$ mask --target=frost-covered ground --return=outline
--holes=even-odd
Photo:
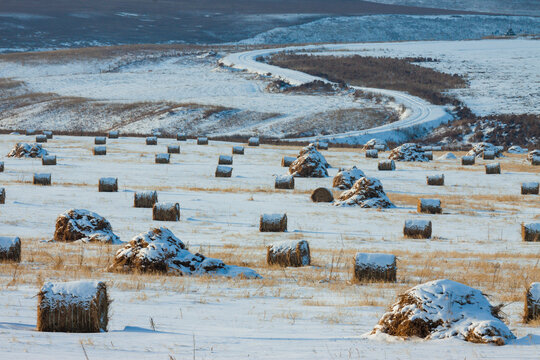
[[[144,138],[108,139],[107,156],[92,157],[93,138],[54,136],[44,147],[58,158],[58,166],[43,167],[39,159],[13,159],[4,157],[16,142],[33,140],[27,136],[1,135],[0,150],[6,169],[0,176],[7,195],[6,205],[0,205],[0,236],[20,236],[23,242],[22,265],[0,264],[0,339],[0,352],[4,358],[35,359],[84,357],[83,346],[89,358],[160,358],[235,359],[247,357],[261,359],[293,358],[297,359],[414,358],[476,359],[474,358],[537,359],[540,330],[520,323],[523,295],[522,281],[540,281],[535,265],[540,246],[521,242],[520,223],[540,220],[537,196],[520,196],[520,182],[539,180],[538,170],[525,162],[525,155],[513,155],[500,159],[502,175],[485,175],[482,159],[474,166],[463,169],[457,160],[434,161],[429,163],[398,163],[396,172],[377,172],[377,161],[356,150],[332,149],[323,153],[333,168],[328,170],[333,177],[340,166],[356,165],[369,176],[378,177],[397,208],[382,210],[337,207],[309,201],[310,191],[319,186],[331,187],[331,178],[297,179],[295,191],[273,190],[274,175],[286,172],[280,165],[281,156],[297,154],[298,147],[247,147],[245,156],[234,156],[232,179],[213,178],[219,154],[230,154],[233,143],[212,142],[207,146],[198,146],[192,141],[180,142],[181,154],[173,154],[171,164],[154,164],[154,156],[175,140],[160,139],[157,146],[144,146]],[[371,330],[398,292],[438,276],[459,280],[493,295],[490,301],[511,303],[503,310],[509,315],[510,327],[520,340],[504,347],[476,345],[459,341],[400,341],[367,339],[360,336]],[[118,247],[112,246],[42,243],[53,236],[55,219],[62,212],[72,207],[88,209],[106,217],[123,242],[154,225],[165,225],[194,251],[255,269],[265,278],[261,280],[224,280],[201,277],[183,277],[110,274],[103,271]],[[108,334],[36,333],[36,295],[40,281],[85,279],[107,280],[113,300]],[[348,281],[355,251],[394,253],[398,255],[398,284],[353,285]],[[310,242],[313,267],[282,270],[265,266],[265,243],[300,238]],[[157,190],[160,201],[177,201],[181,207],[181,222],[152,222],[150,209],[132,208],[133,190]],[[432,219],[433,240],[404,240],[401,230],[405,219]],[[261,234],[258,230],[259,214],[287,212],[289,223],[287,233]],[[441,198],[445,212],[441,215],[418,215],[415,202],[418,197]],[[97,193],[98,178],[113,176],[119,179],[119,193]],[[30,184],[34,172],[52,172],[52,187],[43,187]],[[446,185],[442,187],[426,187],[425,175],[444,172]]]

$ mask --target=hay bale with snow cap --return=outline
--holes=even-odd
[[[483,152],[483,159],[486,160],[494,160],[495,158],[495,152],[490,150],[487,150]]]
[[[98,191],[101,192],[117,192],[118,190],[118,178],[108,177],[104,177],[99,179],[98,187]]]
[[[57,165],[57,159],[55,155],[46,155],[42,157],[42,165],[45,166],[50,166]]]
[[[503,345],[516,338],[503,321],[499,307],[492,306],[481,291],[453,281],[444,279],[432,281],[416,286],[398,296],[398,301],[382,317],[371,333],[372,335],[382,333],[403,338],[417,337],[428,340],[455,338],[474,343],[487,343],[499,345]]]
[[[48,154],[47,150],[43,149],[42,145],[40,144],[17,143],[13,149],[8,153],[7,157],[24,158],[22,157],[29,158],[40,158],[43,156]]]
[[[329,146],[328,142],[317,142],[317,149],[320,150],[328,150]]]
[[[378,158],[378,150],[374,149],[369,149],[371,150],[366,150],[365,155],[366,158]]]
[[[290,165],[298,158],[289,156],[285,156],[282,158],[281,165],[283,167],[290,167]]]
[[[181,146],[172,144],[167,146],[167,153],[170,154],[180,154],[180,147]]]
[[[432,159],[433,161],[433,152],[431,151],[424,151],[424,154],[427,159],[431,161]]]
[[[100,137],[95,137],[94,142],[95,145],[102,145],[106,144],[106,137],[102,136],[98,136]]]
[[[170,154],[168,153],[159,153],[155,155],[155,163],[158,164],[169,164],[170,162]]]
[[[383,281],[386,282],[395,282],[396,280],[397,267],[396,262],[396,256],[391,254],[371,253],[356,253],[354,260],[354,279],[359,282]]]
[[[244,155],[244,147],[242,146],[233,146],[232,149],[232,154],[240,155]]]
[[[403,232],[404,236],[408,238],[421,239],[427,239],[431,238],[432,234],[432,222],[429,220],[416,219],[414,220],[406,220],[404,226]]]
[[[158,199],[157,192],[155,191],[144,191],[142,192],[135,192],[134,195],[134,207],[139,208],[153,208],[154,204],[157,203]]]
[[[208,145],[208,138],[206,137],[198,137],[197,140],[197,145]]]
[[[323,187],[319,187],[312,192],[311,196],[311,200],[314,202],[329,202],[329,203],[334,201],[334,197],[332,192],[331,189],[330,189]]]
[[[153,205],[152,209],[153,219],[155,221],[180,221],[180,208],[179,203],[170,203],[158,202]]]
[[[46,130],[42,131],[43,135],[44,135],[48,138],[46,139],[53,139],[53,132],[51,131],[44,131]]]
[[[538,282],[533,283],[527,288],[525,296],[525,301],[523,321],[524,323],[528,323],[532,321],[539,320],[540,318],[540,283]]]
[[[435,175],[427,176],[426,179],[427,185],[434,186],[444,186],[444,174],[439,174]]]
[[[467,154],[469,156],[479,157],[483,157],[485,152],[488,152],[488,158],[492,156],[494,157],[492,158],[498,157],[502,157],[503,155],[501,150],[502,149],[490,143],[484,142],[479,142],[481,143],[476,143],[473,147]]]
[[[528,242],[540,242],[540,223],[527,223],[529,224],[522,223],[521,226],[522,236],[522,240]]]
[[[177,133],[176,137],[177,141],[186,141],[187,139],[187,137],[185,133],[178,132],[180,133]]]
[[[83,209],[71,209],[58,216],[55,226],[54,240],[61,242],[72,242],[76,241],[85,243],[92,242],[98,242],[112,244],[116,244],[121,243],[119,238],[113,231],[111,224],[103,217],[96,213]]]
[[[391,208],[395,207],[390,201],[384,192],[382,184],[378,179],[370,177],[363,177],[356,182],[351,189],[343,192],[333,204],[337,206],[359,206],[363,208]]]
[[[216,177],[230,178],[232,175],[233,168],[229,166],[219,165],[216,167],[215,176]]]
[[[111,130],[113,131],[109,131],[108,135],[109,139],[118,139],[119,137],[119,131],[117,130]]]
[[[0,172],[4,172],[4,162],[2,161],[0,161]]]
[[[417,209],[418,213],[438,214],[442,213],[441,201],[438,199],[431,199],[419,198],[417,202]]]
[[[540,165],[540,155],[535,155],[531,157],[531,165],[536,166]]]
[[[19,237],[0,237],[0,261],[19,262],[21,261],[21,242]]]
[[[233,157],[228,155],[220,155],[218,159],[218,164],[223,165],[232,165],[233,163]]]
[[[540,184],[537,182],[528,182],[526,183],[522,183],[521,186],[521,194],[524,195],[537,195],[539,194],[539,190]]]
[[[96,156],[105,156],[107,152],[106,150],[106,146],[94,146],[93,151],[93,155]]]
[[[495,163],[491,164],[486,164],[485,167],[486,174],[500,174],[501,172],[501,170],[500,163]]]
[[[36,131],[35,129],[26,129],[25,131],[25,135],[27,136],[31,136],[35,135]]]
[[[146,137],[146,145],[151,145],[149,146],[157,145],[158,139],[157,141],[157,136],[148,136],[150,137]]]
[[[36,135],[36,140],[35,138],[36,143],[46,143],[47,141],[47,136],[45,135]]]
[[[383,160],[378,162],[378,170],[381,171],[394,171],[395,169],[395,164],[394,160]]]
[[[333,179],[333,187],[338,188],[342,190],[346,190],[351,189],[355,182],[361,178],[365,176],[364,172],[356,167],[357,166],[353,166],[348,168],[340,168],[336,175]]]
[[[283,232],[287,231],[287,214],[262,214],[260,217],[259,232]]]
[[[267,251],[266,260],[268,265],[278,265],[284,267],[293,267],[310,266],[310,251],[308,242],[305,240],[290,240],[288,241],[282,241],[271,244],[267,247]]]
[[[390,154],[388,159],[397,161],[416,162],[425,162],[429,161],[428,157],[425,154],[420,145],[413,143],[406,143],[392,150]]]
[[[387,149],[387,146],[385,141],[376,139],[375,138],[370,140],[364,145],[363,150],[365,151],[371,149],[376,149],[380,151],[383,151]]]
[[[540,149],[536,149],[531,151],[527,154],[527,160],[531,162],[532,162],[533,158],[536,157],[540,158]]]
[[[49,173],[35,173],[33,176],[33,184],[36,185],[42,185],[47,186],[51,185],[51,174]]]
[[[5,188],[0,188],[0,204],[5,204],[6,195]]]
[[[294,177],[291,175],[277,175],[275,179],[275,189],[285,189],[287,190],[294,189],[295,182],[294,181]]]
[[[314,144],[310,144],[302,149],[299,154],[298,158],[293,161],[289,167],[289,174],[290,174],[296,177],[327,177],[328,173],[327,168],[330,167],[323,155],[319,152],[317,150]]]
[[[260,145],[260,142],[259,137],[250,137],[248,140],[248,146],[252,146],[256,147]]]
[[[461,158],[461,162],[462,166],[470,166],[475,164],[475,157],[473,156],[464,156]]]
[[[45,332],[64,332],[85,333],[102,332],[107,331],[108,320],[109,320],[108,308],[110,301],[107,294],[107,289],[104,282],[96,281],[73,281],[71,282],[63,282],[58,283],[48,282],[43,285],[38,295],[37,322],[37,330]]]

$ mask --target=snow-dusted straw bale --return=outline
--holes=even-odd
[[[301,149],[298,158],[294,160],[289,167],[289,174],[298,177],[327,177],[328,173],[327,168],[330,166],[324,157],[316,148],[314,144],[309,144],[309,145]]]
[[[295,267],[306,266],[310,265],[310,251],[308,242],[305,240],[289,240],[274,243],[267,246],[267,251],[266,260],[268,265],[278,265],[284,267],[289,267],[287,266]]]
[[[363,208],[391,208],[395,207],[385,193],[382,184],[378,179],[370,177],[363,177],[355,183],[351,189],[343,192],[333,204],[337,206],[359,206]]]
[[[385,141],[373,138],[366,143],[363,148],[364,151],[370,149],[376,149],[380,151],[383,151],[387,149],[387,146]]]
[[[330,189],[323,187],[319,187],[312,192],[311,196],[311,200],[314,202],[330,202],[334,201],[334,197],[332,192],[331,189]]]
[[[540,242],[540,223],[531,223],[527,224],[523,223],[521,224],[522,236],[522,240],[528,242]]]
[[[244,147],[242,146],[233,146],[232,149],[232,154],[240,155],[244,155]]]
[[[206,137],[198,137],[197,140],[197,145],[208,145],[208,138]]]
[[[433,160],[433,152],[431,151],[424,151],[424,153],[425,157],[429,160]]]
[[[95,156],[106,155],[106,146],[94,146],[93,151],[93,155]]]
[[[179,154],[180,152],[180,146],[178,145],[174,145],[172,144],[167,146],[167,153],[170,154]]]
[[[531,157],[531,165],[537,166],[540,165],[540,157],[539,155],[535,155]]]
[[[286,156],[285,155],[282,159],[281,163],[282,167],[290,167],[290,166],[296,159],[296,157]]]
[[[275,179],[275,189],[294,189],[295,182],[294,181],[294,177],[291,175],[277,175]]]
[[[94,142],[95,145],[102,145],[106,144],[106,137],[102,136],[98,136],[100,137],[95,137]]]
[[[229,155],[220,155],[218,159],[218,164],[223,165],[232,165],[233,163],[233,157]]]
[[[436,174],[438,175],[434,175],[428,176],[426,177],[427,185],[436,186],[443,186],[444,184],[444,174]]]
[[[180,208],[179,203],[170,203],[158,202],[153,205],[152,212],[153,216],[153,220],[158,221],[180,221]]]
[[[525,301],[523,321],[528,324],[531,321],[540,319],[540,282],[533,282],[528,288],[525,294]]]
[[[107,331],[108,319],[108,307],[110,302],[107,293],[107,289],[104,282],[96,281],[71,281],[73,282],[56,283],[48,282],[43,285],[38,295],[37,326],[37,331],[54,332],[67,332],[86,333]]]
[[[492,164],[486,164],[485,167],[486,174],[500,174],[501,172],[500,163],[494,163]]]
[[[115,244],[120,243],[120,239],[113,231],[111,224],[103,217],[96,213],[83,209],[71,209],[58,216],[55,226],[54,241],[71,242],[75,241],[86,242],[99,242],[111,244]]]
[[[431,238],[432,234],[432,222],[428,220],[414,219],[416,220],[406,220],[404,226],[403,232],[404,236],[410,238],[423,239],[427,239]]]
[[[19,237],[0,237],[0,261],[5,261],[20,262],[21,258],[21,242]]]
[[[33,184],[36,185],[51,185],[51,174],[49,173],[35,173],[33,177]]]
[[[540,161],[540,149],[536,149],[531,151],[527,154],[527,160],[528,160],[532,162],[533,158],[534,160],[534,157],[538,157]]]
[[[47,136],[45,135],[36,135],[36,143],[46,143],[47,141]]]
[[[495,151],[489,150],[487,150],[483,152],[483,159],[486,160],[491,160],[495,159]]]
[[[36,132],[35,129],[26,129],[25,131],[25,135],[27,136],[31,136],[35,135]]]
[[[399,161],[419,161],[424,162],[429,160],[425,155],[422,149],[418,144],[412,143],[406,143],[393,149],[389,155],[389,159]]]
[[[317,145],[317,149],[320,150],[328,150],[329,146],[328,142],[318,142]]]
[[[388,147],[384,144],[375,144],[373,148],[374,149],[379,151],[380,152],[385,151],[387,148]]]
[[[357,166],[353,166],[348,168],[341,168],[333,179],[333,187],[338,188],[342,190],[346,190],[351,189],[354,184],[361,178],[365,176],[364,172],[356,167]]]
[[[374,149],[368,149],[370,150],[366,150],[365,155],[366,158],[378,158],[378,150]]]
[[[361,282],[380,281],[391,282],[395,282],[397,269],[396,260],[396,255],[377,253],[356,253],[354,260],[354,280]]]
[[[47,166],[51,165],[55,165],[57,164],[57,160],[55,155],[46,155],[42,157],[42,165]]]
[[[221,177],[230,178],[232,175],[233,168],[231,167],[222,165],[218,165],[215,172],[215,177]]]
[[[438,199],[429,199],[419,198],[417,204],[417,211],[420,213],[438,214],[442,213],[441,201]]]
[[[248,140],[248,146],[259,146],[260,144],[260,142],[259,137],[250,137]]]
[[[260,232],[283,232],[287,231],[287,214],[262,214],[260,217],[260,224],[259,228]]]
[[[524,195],[538,195],[539,193],[539,183],[537,182],[527,182],[521,184],[521,194]]]
[[[44,135],[48,138],[46,139],[53,139],[53,132],[51,131],[42,131],[43,135]]]
[[[4,172],[4,162],[2,161],[0,161],[0,172]]]
[[[0,188],[0,204],[5,204],[5,200],[6,196],[5,188],[1,187],[3,188]]]
[[[493,157],[502,157],[502,147],[495,146],[493,145],[494,144],[481,142],[474,145],[472,149],[467,153],[467,155],[472,156],[479,157],[483,156],[485,152],[493,152]],[[490,155],[492,154],[488,154],[488,158]]]
[[[157,137],[155,136],[148,136],[150,137],[146,137],[146,145],[157,145]]]
[[[118,190],[118,178],[109,177],[99,178],[98,192],[117,192]]]
[[[473,156],[466,155],[461,158],[461,164],[464,166],[474,165],[475,163],[475,157]]]
[[[157,191],[144,191],[142,192],[135,192],[134,195],[134,207],[139,208],[153,208],[154,204],[158,201]]]
[[[113,131],[109,131],[108,136],[111,139],[118,139],[119,137],[119,131],[117,130],[111,130]]]
[[[378,170],[381,171],[394,171],[395,169],[395,164],[394,160],[383,160],[378,162]]]
[[[176,137],[177,141],[186,141],[187,139],[187,137],[185,133],[180,132],[178,133],[177,133]]]
[[[170,154],[168,153],[159,153],[155,155],[155,163],[158,164],[166,164],[170,163]]]

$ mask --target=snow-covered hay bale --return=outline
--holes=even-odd
[[[532,162],[534,157],[536,157],[540,158],[540,151],[539,149],[535,149],[528,153],[527,157],[527,161],[528,160]]]
[[[531,165],[537,166],[540,165],[540,155],[534,155],[533,157],[532,155],[531,161]]]
[[[423,162],[430,161],[424,153],[421,146],[417,144],[413,143],[406,143],[392,150],[389,156],[389,160],[404,161],[410,162],[415,161]]]
[[[158,164],[169,164],[170,162],[170,154],[168,153],[157,153],[159,154],[155,154],[155,163]]]
[[[248,146],[255,146],[255,147],[260,145],[260,142],[259,137],[250,137],[248,140]]]
[[[522,236],[522,240],[528,242],[540,242],[540,223],[527,223],[529,224],[522,223],[521,226]]]
[[[177,141],[186,141],[187,139],[187,137],[185,133],[178,132],[180,133],[177,133],[176,137]]]
[[[419,198],[417,204],[417,209],[418,213],[438,214],[442,213],[441,201],[438,199],[431,199]]]
[[[35,139],[36,143],[46,143],[47,141],[47,136],[45,135],[36,135],[36,138]]]
[[[101,192],[117,192],[118,190],[118,178],[109,177],[99,178],[98,191]]]
[[[370,140],[364,145],[363,150],[365,151],[371,149],[376,149],[380,151],[383,151],[387,149],[387,146],[385,141],[376,139],[375,138]]]
[[[278,265],[282,267],[298,267],[310,265],[310,251],[308,242],[305,240],[290,240],[286,241],[282,241],[271,244],[267,247],[267,251],[266,260],[268,265]]]
[[[135,192],[134,195],[134,207],[139,208],[153,208],[154,204],[157,203],[158,199],[157,192],[155,191],[143,191],[141,192]]]
[[[498,157],[503,157],[502,152],[500,148],[490,143],[482,142],[474,145],[472,149],[467,153],[468,156],[481,157],[483,157],[485,152],[493,152],[493,158]],[[488,154],[489,157],[492,154]]]
[[[0,237],[0,261],[20,262],[21,258],[21,242],[19,237]]]
[[[443,186],[444,184],[444,174],[438,174],[434,175],[428,176],[426,178],[427,185],[434,186]]]
[[[328,173],[327,168],[330,167],[323,155],[317,150],[314,144],[310,144],[301,150],[298,157],[289,165],[289,174],[298,177],[327,177]]]
[[[244,155],[244,147],[242,146],[233,146],[232,149],[232,154],[240,155]]]
[[[197,145],[208,145],[208,138],[206,137],[198,137],[197,140]]]
[[[495,158],[495,152],[490,150],[490,151],[487,150],[483,152],[483,159],[486,160],[494,160]]]
[[[0,204],[5,204],[6,195],[5,188],[1,187],[3,188],[0,188]]]
[[[117,130],[111,130],[113,131],[109,131],[108,135],[109,139],[118,139],[119,137],[119,131]]]
[[[37,322],[37,330],[47,332],[64,332],[85,333],[102,332],[107,331],[108,320],[109,320],[108,308],[110,301],[107,294],[107,289],[104,282],[96,281],[71,281],[73,282],[56,283],[48,282],[43,285],[38,295]]]
[[[262,214],[260,217],[259,232],[283,232],[287,231],[287,214]]]
[[[416,219],[414,220],[406,220],[404,225],[403,232],[404,236],[408,238],[421,239],[427,239],[431,238],[432,234],[432,222],[429,220],[424,220]]]
[[[528,150],[517,145],[515,145],[508,148],[507,152],[513,154],[523,154],[528,152]]]
[[[355,183],[351,189],[344,192],[340,195],[334,205],[339,206],[359,206],[363,208],[390,208],[394,207],[384,192],[382,184],[378,179],[370,177],[363,177]]]
[[[311,200],[314,202],[329,202],[329,203],[334,201],[334,197],[332,192],[331,189],[330,189],[323,187],[319,187],[312,192],[311,196]]]
[[[0,161],[0,172],[4,172],[4,162],[2,161]]]
[[[106,137],[102,136],[98,136],[100,137],[95,137],[94,142],[95,145],[102,145],[106,144]]]
[[[354,184],[361,178],[365,176],[364,172],[356,167],[357,166],[353,166],[348,168],[340,168],[336,175],[333,179],[333,187],[338,188],[342,190],[346,190],[351,189]]]
[[[157,137],[155,136],[148,136],[150,137],[146,137],[146,145],[157,145]]]
[[[215,176],[216,177],[230,178],[232,175],[233,168],[229,166],[219,165],[216,167]]]
[[[525,295],[525,302],[523,319],[524,323],[528,323],[532,321],[540,319],[540,282],[535,282],[530,285],[527,289]]]
[[[170,154],[180,154],[180,146],[178,145],[174,145],[172,144],[167,146],[167,153]]]
[[[83,209],[71,209],[58,216],[55,226],[54,241],[71,242],[77,241],[84,242],[98,242],[112,244],[120,243],[120,239],[113,231],[111,224],[103,217],[96,213]]]
[[[53,165],[57,165],[57,159],[55,155],[46,155],[42,157],[42,165],[47,166]]]
[[[356,253],[354,260],[354,280],[361,282],[383,281],[386,282],[395,282],[397,270],[396,259],[396,255],[377,253]]]
[[[249,268],[227,265],[218,259],[208,258],[198,253],[194,254],[188,251],[183,242],[179,239],[168,229],[164,227],[151,229],[134,237],[131,241],[122,248],[118,250],[111,266],[109,266],[108,271],[123,272],[152,272],[169,273],[177,275],[205,274],[249,278],[260,278],[259,274]]]
[[[31,158],[40,158],[44,155],[48,154],[47,150],[43,149],[41,144],[17,143],[13,149],[8,153],[7,157],[24,158],[22,157]]]
[[[433,160],[433,152],[431,151],[424,151],[424,153],[425,157],[429,160]]]
[[[524,195],[538,195],[539,193],[539,183],[537,182],[528,182],[526,183],[522,183],[521,186],[521,194]]]
[[[453,160],[457,159],[456,155],[450,152],[444,154],[437,158],[439,160]]]
[[[378,162],[378,170],[381,171],[394,171],[395,169],[395,164],[394,160],[383,160]]]
[[[289,156],[284,156],[282,159],[281,163],[282,167],[290,167],[290,165],[298,158]]]
[[[229,155],[220,155],[218,159],[218,164],[223,165],[232,165],[233,163],[233,157]]]
[[[317,149],[320,150],[328,150],[329,146],[328,142],[317,142]]]
[[[372,334],[382,333],[403,338],[418,337],[424,339],[438,339],[455,338],[475,343],[489,343],[499,345],[503,345],[515,337],[503,321],[498,307],[492,306],[481,291],[453,281],[444,279],[432,281],[416,286],[402,294],[398,296],[398,300],[388,312],[384,314],[373,330]]]
[[[290,189],[294,189],[295,182],[294,181],[294,177],[291,175],[277,175],[275,179],[275,189],[286,189],[286,190]]]
[[[31,136],[35,135],[36,131],[35,129],[26,129],[25,131],[25,135],[27,136]]]
[[[93,149],[93,155],[96,156],[102,156],[106,155],[106,146],[94,146]]]
[[[501,170],[500,163],[494,163],[490,164],[486,164],[485,167],[486,174],[500,174],[501,172]]]
[[[378,150],[374,149],[368,149],[370,150],[366,150],[365,155],[366,158],[378,158]]]
[[[53,132],[51,131],[42,131],[43,135],[44,135],[48,138],[46,139],[53,139]]]
[[[180,208],[179,203],[172,203],[156,202],[152,208],[152,215],[154,221],[180,221]]]
[[[35,173],[33,176],[33,184],[36,185],[44,185],[46,186],[51,185],[51,174],[49,173]]]
[[[474,165],[475,163],[475,158],[474,156],[470,156],[466,155],[461,158],[461,162],[463,166],[467,166]]]

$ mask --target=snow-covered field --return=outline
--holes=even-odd
[[[462,168],[458,160],[437,160],[427,163],[398,163],[396,172],[377,172],[377,159],[368,159],[358,150],[332,149],[322,152],[331,165],[330,176],[335,175],[339,167],[354,165],[380,180],[396,208],[383,210],[338,207],[323,203],[311,203],[310,192],[318,186],[330,187],[332,178],[297,179],[295,191],[273,190],[274,176],[286,172],[280,165],[281,156],[298,154],[298,147],[247,147],[245,156],[234,156],[233,175],[230,179],[213,177],[219,154],[231,154],[232,143],[212,142],[207,146],[198,146],[192,141],[180,142],[181,154],[172,156],[171,164],[154,164],[154,155],[176,140],[159,139],[157,146],[145,146],[143,138],[108,139],[106,156],[92,157],[93,138],[54,136],[44,147],[58,158],[58,165],[45,167],[36,159],[15,159],[3,157],[6,171],[0,174],[6,193],[6,205],[0,205],[0,236],[20,236],[23,242],[22,265],[0,264],[0,339],[0,352],[3,358],[32,359],[83,358],[85,350],[89,359],[130,358],[136,359],[159,358],[236,359],[240,358],[277,359],[435,358],[456,359],[495,358],[536,359],[540,342],[540,330],[521,324],[523,284],[540,279],[536,264],[540,246],[520,241],[520,222],[539,222],[538,196],[520,196],[520,183],[539,180],[538,170],[527,163],[524,155],[510,155],[501,159],[502,175],[485,175],[482,159],[475,166]],[[442,277],[458,280],[492,295],[489,301],[510,303],[504,310],[518,341],[502,347],[473,344],[455,340],[419,341],[364,338],[399,292],[422,282]],[[264,279],[234,280],[193,277],[112,274],[104,272],[118,246],[43,243],[53,236],[55,220],[59,213],[73,207],[89,209],[107,218],[123,242],[156,225],[165,225],[191,249],[233,264],[251,267],[262,275]],[[34,330],[36,322],[36,296],[41,281],[78,279],[106,279],[113,299],[109,333],[91,334],[38,333]],[[398,283],[357,285],[350,283],[350,269],[355,251],[394,253],[398,256]],[[265,266],[265,245],[277,240],[306,239],[312,251],[312,267],[282,269]],[[152,222],[150,209],[133,208],[133,191],[156,189],[160,201],[181,203],[181,222]],[[434,231],[432,240],[403,239],[403,222],[408,219],[431,219]],[[271,234],[258,232],[259,214],[287,212],[289,221],[288,232]],[[420,197],[442,199],[444,213],[440,215],[416,214],[416,200]],[[98,178],[119,177],[119,193],[97,193]],[[32,142],[33,138],[20,135],[1,135],[0,154],[7,154],[17,141]],[[52,172],[52,187],[31,185],[34,172]],[[425,175],[444,173],[446,182],[444,187],[425,186]]]

